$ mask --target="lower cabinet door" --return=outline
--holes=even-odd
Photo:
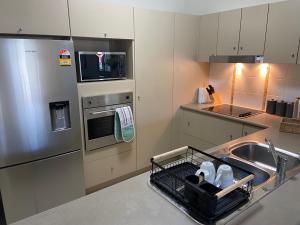
[[[128,150],[130,151],[123,152],[119,154],[112,155],[94,160],[93,161],[89,161],[85,163],[85,174],[86,188],[92,188],[121,176],[128,174],[136,170],[136,150]]]
[[[190,146],[196,148],[196,149],[204,151],[211,148],[216,146],[216,145],[202,140],[196,137],[182,133],[180,139],[181,146]]]
[[[214,144],[219,145],[238,138],[242,136],[243,125],[240,123],[228,120],[228,119],[215,116],[208,115],[201,113],[194,112],[186,110],[185,109],[182,122],[182,132],[189,135],[196,137],[206,142]]]
[[[243,136],[246,136],[259,131],[263,129],[264,128],[248,125],[244,125],[243,128]]]

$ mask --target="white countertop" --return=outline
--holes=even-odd
[[[13,225],[98,225],[102,224],[109,225],[164,225],[168,224],[172,225],[195,224],[191,219],[186,216],[174,206],[159,195],[148,186],[149,173],[145,173],[99,191],[63,205],[14,223]],[[300,173],[297,176],[290,180],[229,223],[232,225],[300,225]],[[269,128],[239,139],[247,141],[252,140],[259,141],[263,141],[266,136],[270,137],[278,147],[300,154],[300,135],[281,133],[278,129],[280,122],[280,117],[262,114],[245,119],[234,119],[240,121],[258,125],[268,126]],[[203,113],[202,109],[203,105],[192,104],[182,107],[185,109],[197,111]],[[228,143],[211,149],[211,151],[226,145],[231,143]]]

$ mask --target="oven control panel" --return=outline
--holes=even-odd
[[[102,95],[94,96],[82,97],[82,103],[83,109],[94,108],[107,106],[114,105],[125,104],[132,103],[133,101],[133,93],[131,92],[126,92],[124,93],[119,93]]]

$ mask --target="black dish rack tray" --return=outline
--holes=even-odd
[[[191,147],[186,146],[158,156],[153,157],[151,160],[152,166],[150,178],[151,185],[153,185],[175,202],[185,209],[190,216],[199,222],[205,224],[213,224],[220,219],[225,217],[243,205],[248,202],[253,187],[252,180],[255,176],[247,171],[212,155]],[[190,183],[186,178],[191,175],[194,175],[203,161],[210,161],[214,163],[216,170],[220,164],[226,164],[232,167],[234,172],[235,171],[241,170],[245,176],[243,177],[235,177],[235,184],[225,189],[224,190],[220,189],[218,193],[207,193],[197,184]]]

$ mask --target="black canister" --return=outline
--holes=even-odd
[[[290,118],[294,117],[293,116],[294,107],[294,103],[292,102],[288,102],[286,106],[286,110],[285,117]]]
[[[275,114],[276,112],[276,105],[277,101],[273,99],[269,100],[267,102],[266,112],[270,114]]]
[[[276,105],[276,113],[275,113],[276,115],[284,117],[286,113],[286,109],[287,103],[283,101],[279,102],[277,102]]]

